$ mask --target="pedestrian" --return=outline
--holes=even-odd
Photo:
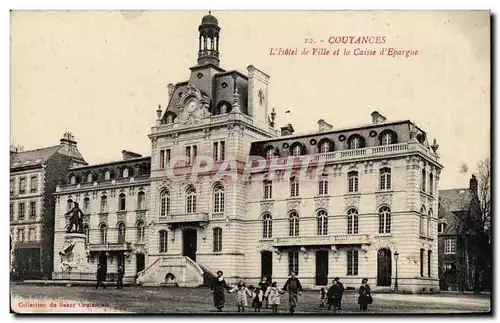
[[[259,286],[262,291],[264,295],[264,300],[266,304],[266,309],[270,308],[269,307],[269,301],[267,297],[265,296],[268,288],[270,288],[272,283],[271,278],[272,277],[263,277],[262,281],[259,284]]]
[[[104,290],[106,287],[104,284],[106,273],[104,267],[100,264],[98,264],[96,279],[97,278],[96,288],[97,290],[99,286],[102,286]]]
[[[328,309],[330,310],[333,305],[333,307],[335,313],[337,309],[341,311],[341,300],[343,293],[344,289],[343,284],[339,283],[339,278],[337,277],[332,281],[332,285],[329,289],[327,294],[328,300]]]
[[[325,289],[323,286],[320,291],[320,307],[325,307],[326,293]]]
[[[298,304],[298,297],[302,292],[302,288],[301,284],[294,271],[292,271],[290,276],[286,282],[283,288],[283,291],[288,291],[289,293],[289,311],[290,313],[294,313],[296,308]]]
[[[278,307],[280,304],[280,294],[284,294],[284,291],[280,290],[277,286],[277,282],[272,282],[271,286],[267,289],[265,296],[268,300],[271,306],[273,314],[278,312]]]
[[[252,293],[245,285],[243,281],[239,281],[237,286],[236,286],[228,292],[232,293],[235,292],[237,293],[236,298],[236,304],[238,311],[239,312],[243,312],[245,311],[245,307],[249,306],[248,305],[247,295],[251,297],[252,297]]]
[[[252,307],[254,308],[255,312],[260,312],[263,302],[264,296],[264,292],[258,287],[254,289],[252,287]]]
[[[224,307],[225,301],[225,291],[231,290],[229,289],[231,288],[227,285],[223,276],[223,272],[219,270],[217,273],[217,277],[211,286],[211,292],[213,295],[214,306],[216,307],[219,312],[221,312],[223,307]]]
[[[364,278],[359,289],[359,292],[358,303],[360,306],[360,311],[366,311],[368,307],[368,304],[372,304],[373,300],[372,296],[371,295],[371,290],[369,285],[367,284],[368,280]]]
[[[124,270],[122,266],[123,265],[119,265],[118,267],[117,274],[117,288],[119,289],[123,289],[123,282]]]

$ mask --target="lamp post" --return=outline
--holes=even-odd
[[[396,271],[395,282],[394,289],[395,287],[395,292],[398,292],[398,263],[399,253],[397,251],[394,253],[394,257],[396,264],[396,268],[395,266]]]

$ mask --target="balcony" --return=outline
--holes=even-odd
[[[165,223],[171,226],[177,226],[183,224],[208,223],[209,219],[208,213],[204,212],[198,212],[196,213],[175,214],[164,217],[160,217],[160,222]]]
[[[340,245],[367,244],[370,244],[371,242],[369,235],[361,234],[345,234],[341,235],[312,236],[299,236],[277,237],[273,243],[274,246],[276,247],[313,246]]]
[[[89,246],[89,251],[92,252],[101,252],[120,251],[128,251],[132,249],[131,247],[131,243],[129,242],[125,242],[121,243],[90,243]]]

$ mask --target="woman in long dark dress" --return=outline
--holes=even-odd
[[[223,276],[223,272],[222,271],[218,271],[217,273],[217,277],[214,283],[212,284],[211,289],[213,296],[214,301],[214,305],[217,309],[220,312],[224,306],[225,302],[225,291],[228,291],[230,288],[226,283]]]
[[[372,304],[373,300],[372,296],[371,295],[371,291],[370,287],[367,283],[368,280],[365,277],[362,281],[362,285],[360,286],[359,291],[358,303],[360,306],[360,311],[366,311],[368,307],[368,304]]]

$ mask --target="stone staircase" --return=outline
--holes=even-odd
[[[204,272],[198,264],[188,257],[184,256],[165,256],[157,259],[142,271],[138,273],[137,282],[139,285],[146,286],[163,286],[194,287],[203,285],[204,281]]]

